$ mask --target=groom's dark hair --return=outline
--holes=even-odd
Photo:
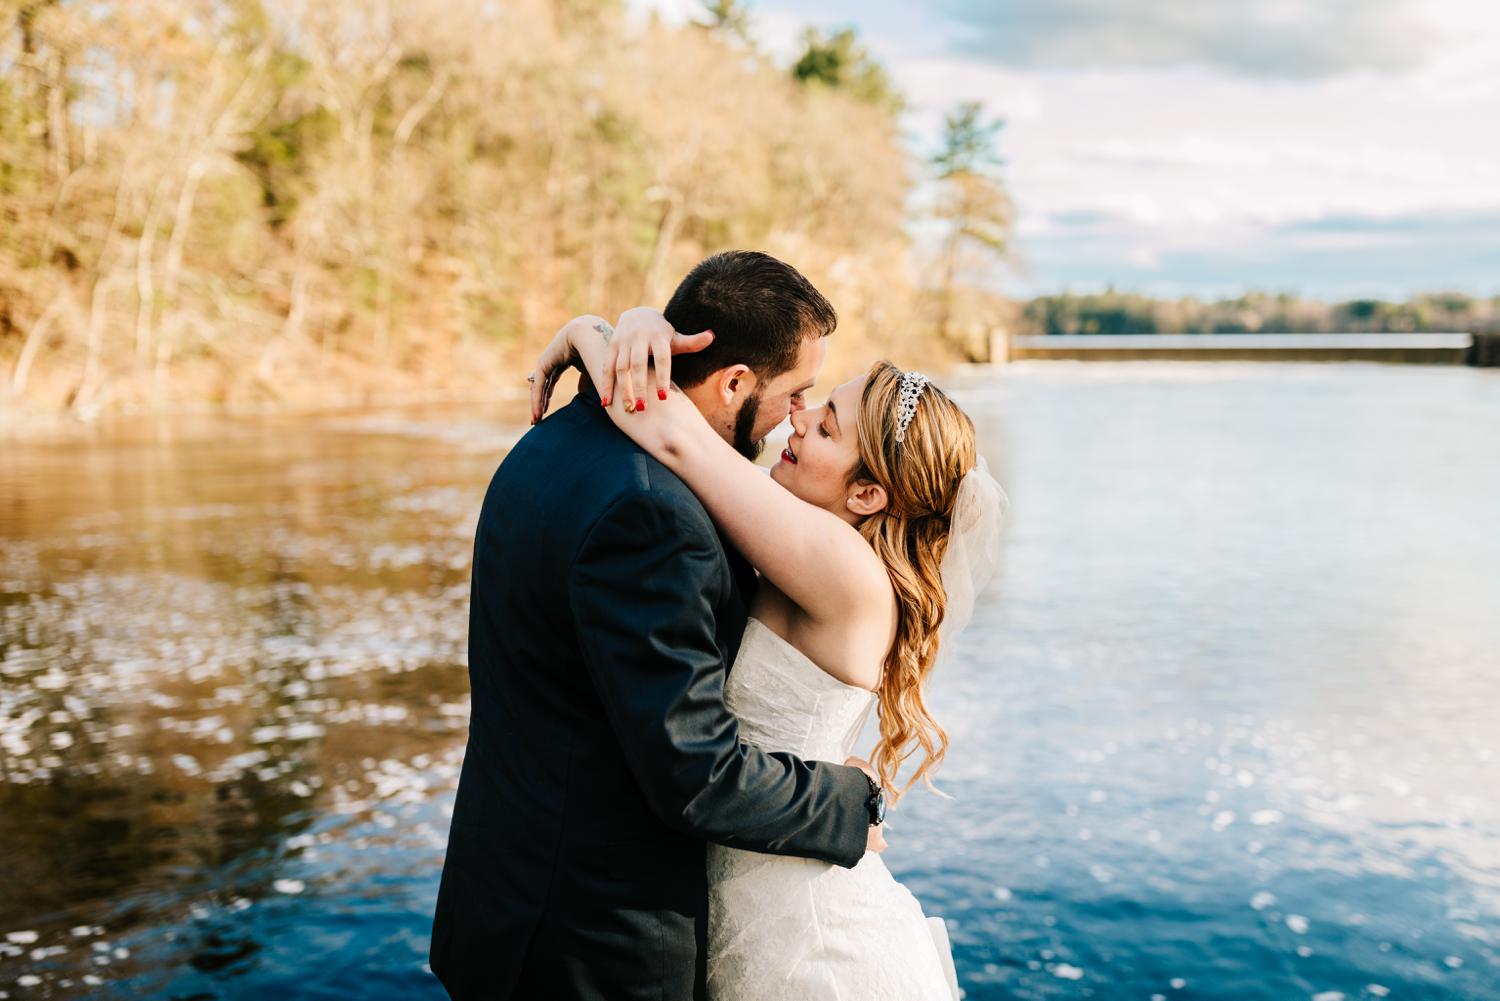
[[[694,267],[679,285],[664,310],[665,319],[681,334],[694,334],[711,329],[715,336],[710,346],[700,352],[675,356],[672,361],[672,381],[683,387],[698,386],[713,372],[730,365],[743,364],[751,368],[762,383],[791,369],[796,363],[802,339],[831,335],[838,321],[833,305],[795,268],[763,252],[729,251],[712,255]]]

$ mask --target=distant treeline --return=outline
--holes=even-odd
[[[1034,298],[1023,306],[1018,331],[1024,334],[1097,335],[1202,333],[1473,332],[1500,331],[1500,296],[1484,299],[1457,293],[1431,293],[1400,302],[1363,299],[1330,304],[1283,294],[1249,294],[1236,298],[1209,302],[1190,298],[1163,300],[1128,293],[1110,292],[1088,295],[1064,294]]]
[[[482,392],[517,380],[536,348],[571,313],[663,302],[682,273],[708,253],[730,247],[761,248],[795,263],[836,302],[842,319],[836,351],[853,358],[884,352],[902,358],[982,329],[993,302],[969,288],[986,255],[1003,254],[1011,215],[989,146],[998,127],[972,106],[954,112],[946,146],[915,161],[898,128],[902,98],[851,31],[809,32],[795,61],[776,61],[759,47],[742,2],[706,2],[696,22],[678,27],[628,13],[624,0],[0,0],[0,405],[80,413],[204,402],[321,402],[428,389]],[[950,234],[940,252],[915,261],[907,227],[912,186],[925,171],[944,193],[932,211]]]

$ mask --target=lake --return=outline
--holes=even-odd
[[[1025,362],[945,380],[976,420],[983,450],[1013,504],[1002,569],[932,686],[930,703],[954,740],[937,784],[952,800],[914,791],[891,816],[887,864],[949,928],[968,998],[1500,999],[1500,370],[1364,363]],[[466,615],[472,530],[487,479],[525,423],[512,404],[293,417],[132,422],[95,433],[0,441],[0,998],[442,998],[424,967],[431,911],[467,724]]]

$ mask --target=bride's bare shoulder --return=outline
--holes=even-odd
[[[893,641],[896,624],[896,602],[894,593],[887,581],[881,594],[873,594],[871,602],[840,619],[813,618],[778,592],[757,598],[755,617],[784,638],[825,673],[844,684],[873,691],[878,684],[886,655]]]
[[[828,617],[847,622],[851,618],[872,622],[878,625],[892,622],[895,614],[895,596],[889,575],[882,558],[854,526],[846,526],[849,543],[838,550],[840,557],[838,565],[827,568],[831,579],[836,574],[848,608],[837,610],[840,614]]]

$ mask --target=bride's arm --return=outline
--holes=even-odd
[[[772,480],[765,471],[739,454],[711,426],[689,399],[674,387],[665,400],[651,400],[644,411],[626,412],[624,398],[611,399],[608,414],[618,427],[686,482],[737,548],[758,570],[807,614],[820,620],[886,614],[891,596],[890,582],[876,554],[851,525],[829,512],[801,500]],[[636,336],[623,328],[619,335],[598,317],[576,318],[559,333],[596,385],[605,385],[608,366],[627,353],[627,346],[609,340]],[[568,353],[553,343],[548,355]]]

